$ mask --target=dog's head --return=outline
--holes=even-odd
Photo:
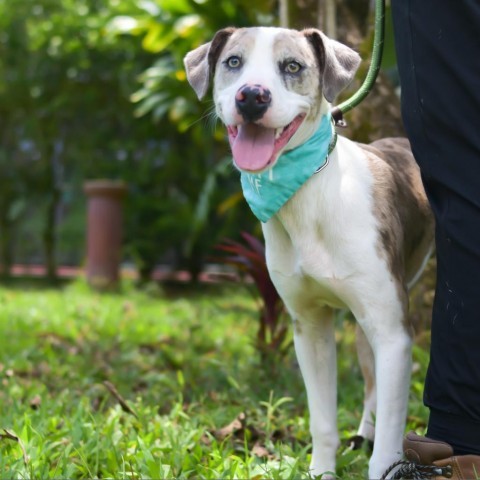
[[[251,172],[259,172],[271,167],[282,152],[300,145],[313,134],[323,114],[327,113],[334,98],[352,79],[360,61],[359,55],[348,47],[328,38],[320,30],[311,29],[300,31],[279,28],[258,27],[241,29],[229,28],[218,31],[212,41],[188,53],[185,59],[187,78],[200,99],[208,91],[210,76],[214,76],[214,98],[217,114],[227,127],[235,164],[239,169]]]

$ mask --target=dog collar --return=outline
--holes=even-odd
[[[253,213],[261,222],[266,223],[300,188],[310,177],[327,167],[329,155],[335,147],[337,135],[331,122],[330,115],[324,115],[316,132],[303,144],[282,154],[271,169],[257,174],[241,172],[241,182],[244,196]]]

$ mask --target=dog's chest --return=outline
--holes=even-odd
[[[336,308],[345,308],[345,299],[353,273],[344,255],[337,256],[335,249],[331,243],[321,238],[323,233],[313,231],[301,236],[290,236],[285,230],[280,234],[281,226],[275,234],[276,240],[272,242],[267,241],[267,259],[270,275],[281,295],[288,303],[302,302],[303,304],[314,302],[317,306],[324,305]]]
[[[325,305],[336,308],[344,308],[350,305],[357,291],[362,291],[361,285],[366,272],[372,272],[383,267],[383,262],[379,262],[376,247],[378,236],[376,220],[372,212],[370,174],[359,161],[350,160],[349,173],[344,172],[338,158],[333,158],[331,168],[310,181],[284,206],[277,216],[264,226],[267,254],[267,262],[271,276],[280,294],[290,305],[300,302],[314,302],[318,306]]]

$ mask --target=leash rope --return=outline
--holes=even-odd
[[[375,0],[375,13],[374,36],[372,55],[371,62],[365,79],[359,90],[348,99],[332,109],[331,114],[336,126],[345,127],[347,125],[343,117],[343,115],[362,102],[365,97],[369,94],[372,89],[380,69],[383,52],[385,29],[385,0]]]

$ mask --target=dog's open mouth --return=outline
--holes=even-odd
[[[234,161],[237,167],[242,170],[252,172],[257,172],[263,170],[274,163],[280,151],[284,148],[303,122],[306,114],[299,114],[293,121],[283,128],[267,128],[254,123],[248,123],[236,126],[228,126],[227,128]]]

